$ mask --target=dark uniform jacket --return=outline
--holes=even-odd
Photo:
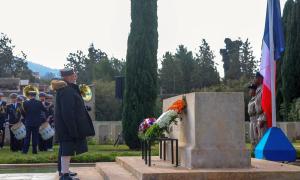
[[[22,112],[22,105],[19,103],[13,103],[15,104],[11,104],[7,105],[7,107],[8,121],[10,125],[14,124],[20,121],[21,120]]]
[[[92,121],[87,111],[79,89],[78,85],[68,83],[64,81],[57,81],[56,79],[56,84],[52,82],[52,86],[55,91],[56,89],[55,119],[54,117],[55,124],[56,134],[59,141],[61,142],[65,141],[80,140],[84,139],[89,136],[94,136],[95,133]]]
[[[54,106],[55,105],[51,104],[50,105],[48,108],[48,114],[47,118],[49,118],[49,123],[53,128],[54,126]]]
[[[0,128],[3,127],[3,123],[4,124],[7,117],[7,115],[6,110],[7,112],[6,107],[6,102],[4,101],[0,101]]]
[[[43,106],[42,102],[35,99],[31,99],[26,101],[23,103],[23,105],[25,116],[25,125],[27,126],[36,127],[40,126],[43,121],[45,121],[46,120],[41,118],[42,112],[46,112],[46,108]]]

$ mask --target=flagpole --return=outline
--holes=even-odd
[[[270,40],[269,38],[270,44],[270,60],[271,84],[271,93],[272,117],[272,127],[276,127],[276,94],[275,96],[276,90],[275,92],[276,75],[275,70],[276,72],[276,63],[274,57],[274,45],[273,26],[273,19],[274,1],[276,0],[268,0],[269,21],[269,34]]]

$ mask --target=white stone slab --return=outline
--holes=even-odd
[[[204,92],[202,93],[194,93],[186,94],[187,108],[182,120],[178,125],[174,125],[169,135],[171,137],[179,139],[179,146],[180,150],[179,154],[180,158],[181,166],[188,168],[245,168],[250,166],[250,152],[246,149],[245,138],[244,109],[244,100],[243,93],[226,92],[224,93],[212,93]],[[183,96],[178,96],[163,100],[163,109],[164,111],[174,102]],[[167,150],[168,154],[168,159],[170,159],[170,145]]]

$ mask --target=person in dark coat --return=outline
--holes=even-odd
[[[51,84],[53,89],[56,91],[55,118],[55,123],[56,135],[58,140],[60,144],[59,156],[58,169],[60,173],[60,180],[71,180],[75,178],[70,174],[69,168],[71,156],[81,154],[88,151],[87,142],[86,138],[89,136],[94,136],[95,134],[94,128],[90,117],[87,111],[83,100],[80,91],[79,86],[75,84],[77,77],[73,69],[61,69],[61,75],[64,81],[58,80],[53,80]]]
[[[15,136],[11,130],[11,128],[12,126],[20,121],[21,121],[22,114],[22,105],[16,101],[18,96],[16,93],[13,93],[9,95],[11,102],[12,103],[7,106],[8,122],[9,122],[10,136],[10,150],[14,152],[21,151],[22,149],[22,140],[19,140],[15,138]]]
[[[41,121],[44,122],[48,119],[49,115],[49,109],[50,103],[46,102],[46,96],[47,94],[43,92],[42,91],[39,95],[39,99],[42,103],[46,110],[46,112],[41,112]],[[39,134],[39,141],[38,145],[39,151],[47,151],[48,147],[47,149],[47,142],[49,141],[42,139],[41,134]]]
[[[7,117],[6,106],[6,101],[4,101],[1,99],[5,96],[4,95],[1,91],[0,93],[0,149],[2,149],[4,145],[5,135],[5,123],[6,123],[5,121]]]
[[[48,110],[47,108],[48,112],[48,115],[47,120],[51,127],[54,128],[54,112],[53,97],[51,94],[47,94],[46,99],[47,103],[49,103]],[[51,138],[47,140],[46,145],[47,147],[47,151],[53,151],[53,137],[51,137]]]
[[[21,110],[20,108],[21,114],[20,120],[25,126],[25,120],[24,113],[22,105],[24,101],[24,100],[27,98],[21,95],[18,95],[17,98],[17,103],[21,105]],[[24,141],[24,139],[20,140],[21,145],[20,150],[21,151],[23,147]]]
[[[26,98],[24,96],[20,95],[18,95],[17,98],[17,103],[21,104],[21,106]],[[25,121],[23,109],[22,108],[21,115],[22,115],[21,117],[21,121],[24,125],[25,123]]]
[[[29,149],[30,141],[32,135],[32,152],[33,154],[37,154],[38,137],[40,124],[41,125],[43,123],[41,117],[42,112],[46,112],[46,109],[41,102],[35,99],[36,95],[36,91],[30,91],[29,94],[29,100],[25,101],[23,104],[24,111],[25,117],[26,137],[24,141],[23,149],[22,153],[27,154]]]

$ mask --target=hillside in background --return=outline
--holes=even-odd
[[[46,66],[35,63],[28,61],[27,60],[28,64],[29,69],[30,69],[34,72],[39,72],[40,76],[41,77],[45,76],[48,73],[52,73],[56,75],[57,76],[59,76],[59,69],[55,69],[47,67]]]

